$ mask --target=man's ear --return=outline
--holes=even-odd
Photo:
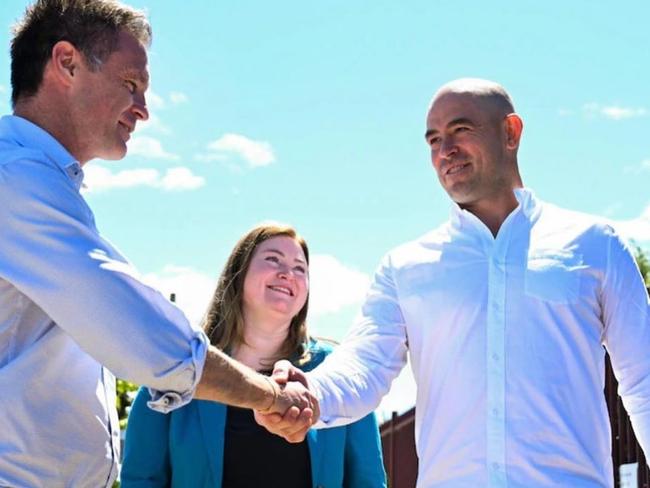
[[[67,41],[59,41],[53,46],[48,68],[49,74],[56,82],[69,87],[74,81],[75,76],[78,75],[78,70],[83,61],[81,52],[71,43]]]
[[[504,124],[506,145],[509,149],[515,149],[518,147],[523,129],[523,121],[515,112],[506,116],[504,120]]]

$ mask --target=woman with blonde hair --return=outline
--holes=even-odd
[[[165,416],[146,407],[150,393],[141,388],[131,410],[126,437],[124,462],[121,476],[123,488],[153,486],[236,488],[276,487],[288,488],[329,487],[373,488],[386,486],[378,427],[373,414],[347,426],[311,431],[302,443],[292,444],[268,432],[255,422],[252,411],[197,399]],[[244,235],[234,247],[222,272],[204,320],[204,327],[212,343],[239,361],[260,372],[269,372],[277,359],[286,358],[305,371],[315,368],[333,348],[330,343],[309,337],[306,324],[309,290],[309,252],[305,240],[290,226],[272,223],[257,226]]]

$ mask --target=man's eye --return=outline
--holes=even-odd
[[[136,83],[132,81],[126,79],[125,84],[130,92],[133,93],[136,91],[137,87]]]
[[[306,268],[302,266],[298,266],[294,267],[294,270],[302,274],[305,274],[306,272]]]
[[[274,263],[278,263],[279,262],[279,258],[276,256],[267,256],[265,259],[266,261]]]
[[[438,145],[440,142],[440,137],[434,137],[429,140],[429,145],[432,146]]]

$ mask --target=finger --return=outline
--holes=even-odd
[[[283,419],[282,415],[278,413],[270,413],[266,414],[258,411],[254,411],[254,416],[257,423],[265,427],[269,426],[273,426],[279,424]]]
[[[286,384],[289,380],[293,367],[289,361],[285,360],[280,360],[275,363],[273,372],[271,376],[278,384]]]
[[[291,406],[285,413],[282,418],[283,425],[285,422],[289,425],[293,424],[299,418],[301,413],[301,409],[296,406]]]
[[[295,443],[303,441],[308,431],[312,424],[312,413],[310,409],[306,409],[301,412],[299,417],[293,425],[282,430],[282,435],[288,442]]]
[[[279,432],[283,435],[290,434],[302,430],[306,426],[311,425],[311,420],[313,416],[313,412],[308,408],[301,411],[296,407],[291,407],[290,411],[287,412],[280,422],[274,423],[273,426],[274,431]]]
[[[305,438],[309,428],[305,428],[305,429],[293,434],[284,436],[285,440],[286,440],[291,443],[297,443],[302,442]]]
[[[311,399],[310,403],[310,407],[313,413],[312,418],[312,423],[316,423],[320,416],[320,406],[318,401],[315,396],[312,396]]]
[[[285,436],[294,434],[300,432],[304,431],[310,428],[312,424],[313,416],[313,412],[308,407],[302,411],[300,413],[296,418],[289,422],[285,422],[277,425],[277,429]]]
[[[297,368],[292,366],[292,367],[289,372],[289,380],[291,381],[295,381],[301,383],[304,387],[308,388],[309,387],[308,383],[307,378],[303,371]]]

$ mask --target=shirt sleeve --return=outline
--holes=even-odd
[[[23,159],[3,164],[0,171],[0,275],[45,312],[55,325],[65,330],[83,350],[118,376],[152,388],[152,407],[167,411],[188,402],[191,398],[201,375],[209,341],[202,331],[191,326],[183,313],[157,291],[143,283],[135,270],[117,250],[98,234],[91,211],[65,174],[57,167],[40,161]]]
[[[603,342],[609,353],[614,373],[619,383],[618,392],[622,399],[638,440],[647,457],[650,452],[650,303],[645,285],[629,247],[614,234],[609,241],[607,269],[602,292],[603,319],[605,325]]]
[[[319,401],[321,413],[317,427],[343,425],[362,417],[375,409],[384,395],[389,391],[392,382],[406,363],[407,355],[406,330],[392,273],[390,258],[386,257],[376,272],[358,320],[344,341],[325,359],[323,363],[306,375]]]

